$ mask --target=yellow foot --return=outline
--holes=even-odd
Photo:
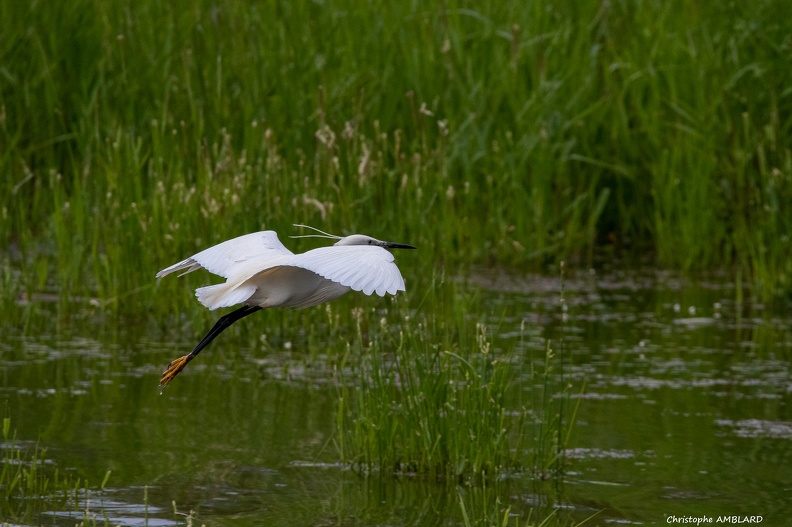
[[[160,380],[160,386],[167,386],[171,380],[183,370],[189,361],[189,356],[185,355],[174,360],[170,362],[165,372],[164,371]]]

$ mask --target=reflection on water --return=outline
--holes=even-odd
[[[115,328],[109,335],[88,326],[67,327],[67,333],[20,336],[8,328],[0,330],[0,396],[21,441],[40,441],[50,458],[96,487],[110,468],[110,489],[92,494],[76,507],[79,512],[53,511],[41,522],[69,526],[87,510],[118,525],[183,525],[191,509],[198,513],[197,523],[291,525],[460,525],[460,492],[469,515],[507,508],[524,518],[534,507],[533,520],[557,508],[561,518],[583,519],[598,511],[593,524],[619,523],[664,524],[666,516],[762,515],[771,526],[792,518],[792,415],[790,411],[792,335],[785,309],[735,305],[733,285],[715,280],[693,283],[669,274],[613,272],[606,276],[587,272],[563,281],[502,275],[478,277],[465,286],[479,291],[480,310],[470,314],[471,323],[486,320],[494,348],[510,351],[515,371],[515,412],[526,393],[537,389],[530,365],[541,363],[549,339],[564,368],[558,369],[581,402],[562,483],[532,481],[526,476],[510,475],[486,487],[463,487],[411,477],[361,476],[339,465],[334,443],[340,365],[335,350],[268,343],[266,352],[238,346],[243,337],[231,335],[160,396],[156,381],[165,362],[191,345],[193,335],[142,340],[136,328]],[[342,378],[355,378],[351,369]]]
[[[146,498],[149,492],[160,489],[139,488],[132,486],[122,489],[106,489],[101,492],[80,492],[72,506],[81,512],[52,511],[43,515],[42,523],[74,525],[76,519],[83,520],[90,524],[94,523],[102,525],[106,522],[111,525],[165,527],[184,524],[183,520],[178,518],[184,514],[149,505]]]
[[[749,419],[737,421],[733,421],[726,419],[720,419],[715,421],[716,424],[725,427],[732,434],[744,438],[769,438],[792,439],[792,422],[776,422],[764,421],[756,419]]]

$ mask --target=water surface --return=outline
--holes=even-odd
[[[555,371],[580,403],[562,480],[537,481],[528,474],[510,475],[481,488],[428,481],[423,478],[381,474],[364,477],[339,464],[334,439],[339,391],[334,350],[302,349],[307,343],[279,341],[251,349],[244,332],[223,334],[224,344],[203,354],[162,394],[156,385],[167,361],[188,351],[200,335],[123,320],[118,324],[60,323],[55,331],[24,335],[4,327],[0,344],[0,400],[22,443],[40,441],[52,463],[88,481],[95,490],[108,470],[112,470],[107,489],[84,494],[77,510],[50,511],[41,523],[71,526],[87,510],[118,525],[183,525],[192,509],[206,525],[461,525],[460,494],[474,516],[509,506],[513,514],[536,519],[557,508],[559,517],[580,520],[596,513],[590,524],[666,524],[666,516],[764,516],[764,525],[782,525],[792,517],[792,420],[790,410],[792,338],[787,308],[735,303],[735,288],[727,279],[688,280],[658,272],[580,272],[565,280],[486,273],[461,282],[480,297],[480,310],[468,314],[471,324],[486,322],[495,348],[513,350],[515,411],[522,394],[538,389],[528,366],[541,363],[549,343],[561,366]],[[287,313],[260,317],[249,325],[291,324],[298,316]]]

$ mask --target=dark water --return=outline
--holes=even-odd
[[[267,353],[240,347],[238,335],[225,335],[224,351],[203,357],[161,394],[156,384],[163,365],[192,346],[195,335],[145,337],[145,324],[121,323],[110,332],[83,323],[22,337],[5,327],[0,345],[0,401],[22,443],[39,441],[50,461],[96,488],[63,511],[51,511],[38,520],[43,524],[72,525],[86,514],[121,525],[227,525],[461,525],[460,496],[474,519],[508,508],[523,522],[532,509],[536,523],[554,508],[563,520],[578,521],[597,513],[589,524],[667,524],[666,516],[763,516],[763,525],[792,525],[792,416],[790,410],[792,339],[788,309],[736,303],[734,286],[725,280],[687,281],[663,273],[585,273],[564,281],[500,276],[468,281],[466,287],[480,292],[481,313],[470,313],[471,323],[484,319],[492,332],[492,346],[515,349],[514,363],[536,360],[550,345],[563,365],[564,379],[580,403],[562,480],[540,481],[517,475],[484,486],[462,487],[415,477],[361,476],[339,465],[335,441],[338,389],[332,381],[333,358],[316,350],[309,355],[281,344]],[[534,391],[535,379],[517,374],[514,390]],[[105,491],[97,490],[108,470],[112,471]]]

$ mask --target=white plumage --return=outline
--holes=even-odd
[[[404,281],[391,253],[379,245],[338,245],[318,248],[296,255],[283,245],[274,231],[263,231],[241,236],[221,243],[160,271],[156,276],[160,277],[183,270],[182,275],[202,268],[228,279],[225,283],[198,288],[195,293],[199,301],[211,310],[243,303],[265,307],[289,307],[304,308],[335,299],[351,289],[369,295],[373,293],[383,296],[405,290]]]
[[[404,281],[391,253],[387,249],[401,248],[415,249],[410,245],[381,241],[368,236],[356,234],[344,238],[323,233],[321,237],[339,240],[332,246],[314,249],[300,254],[294,254],[282,244],[274,231],[269,230],[241,236],[221,243],[198,253],[157,273],[158,278],[182,270],[182,275],[202,268],[227,279],[224,283],[197,288],[195,294],[199,301],[210,310],[241,304],[245,305],[221,318],[191,353],[172,362],[160,381],[164,386],[183,369],[189,361],[220,333],[234,322],[262,308],[275,307],[303,308],[334,300],[351,290],[383,296],[405,290]]]

